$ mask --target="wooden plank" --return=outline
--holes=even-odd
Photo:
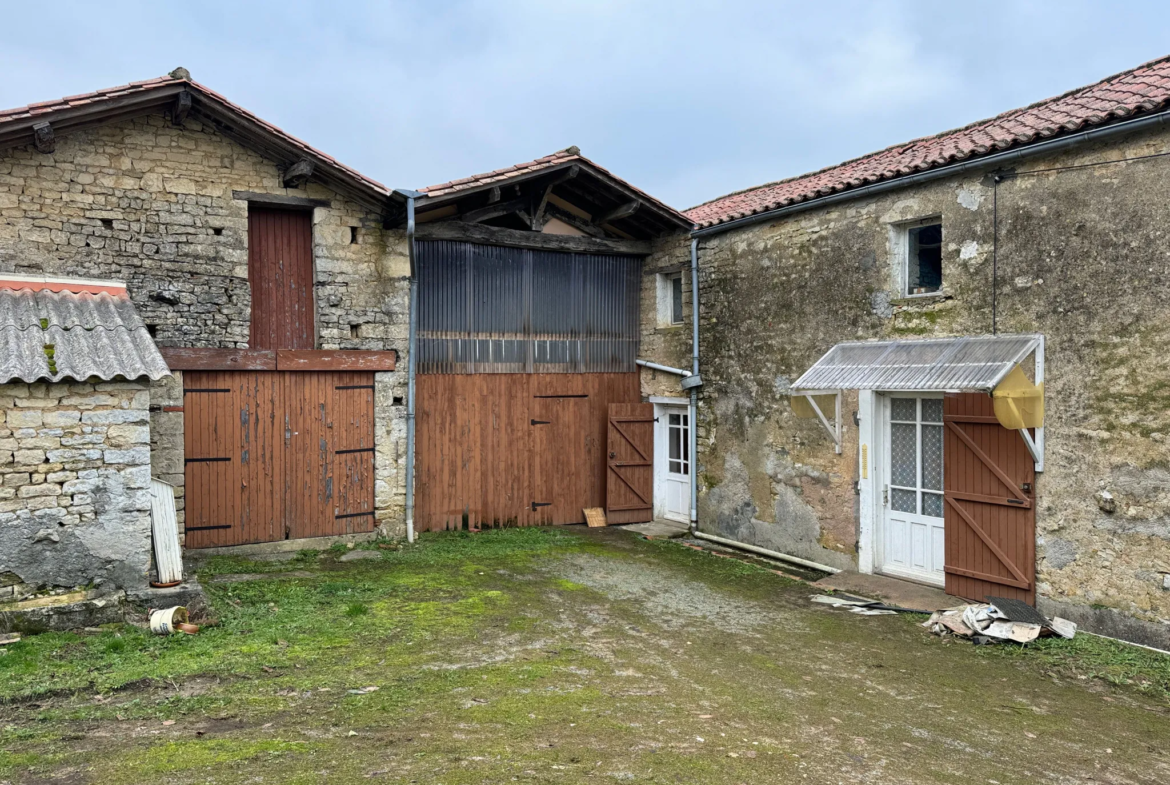
[[[979,394],[955,394],[947,396],[944,403],[945,437],[944,445],[945,505],[946,524],[945,553],[946,590],[952,594],[981,602],[987,594],[1016,598],[1033,604],[1035,600],[1035,504],[1028,494],[1018,491],[1025,483],[1034,483],[1034,464],[1017,434],[1004,428],[994,419],[990,398]],[[1014,500],[1002,496],[1005,486],[1020,497]]]
[[[252,301],[251,307],[250,346],[259,349],[313,349],[315,345],[315,316],[312,229],[312,214],[306,211],[250,205],[248,213],[249,226],[248,265]]]
[[[654,415],[653,404],[633,403],[613,403],[608,406],[608,442],[606,514],[609,523],[629,523],[647,521],[653,519],[653,471]]]
[[[158,347],[170,370],[199,371],[230,370],[277,370],[277,352],[270,350],[188,347]]]
[[[424,240],[451,240],[529,249],[602,254],[645,256],[651,253],[651,243],[647,241],[621,240],[580,236],[547,234],[467,223],[460,221],[437,221],[432,223],[420,224],[416,230],[416,238]]]
[[[329,208],[331,204],[330,200],[246,191],[234,191],[232,193],[232,199],[248,202],[260,206],[272,206],[284,208],[297,208],[310,209],[318,207]]]
[[[469,524],[482,527],[574,523],[584,521],[583,508],[605,505],[605,444],[607,403],[639,401],[638,374],[626,374],[528,374],[420,375],[417,380],[416,530],[423,531],[462,527],[465,509]],[[548,421],[548,425],[532,426],[531,420]],[[548,506],[531,508],[534,501]]]
[[[276,351],[276,368],[282,371],[394,371],[396,366],[397,352],[393,350],[384,351],[336,350],[294,350],[286,349]]]

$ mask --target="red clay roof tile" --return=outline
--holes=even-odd
[[[867,184],[894,178],[1045,139],[1060,134],[1165,108],[1170,100],[1170,56],[1104,79],[1100,82],[954,130],[902,144],[808,174],[729,194],[684,211],[700,227],[712,226]]]

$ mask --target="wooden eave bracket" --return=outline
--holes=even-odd
[[[173,104],[171,115],[172,124],[176,126],[181,126],[189,114],[192,108],[192,97],[190,92],[184,90],[177,95]]]
[[[282,180],[284,187],[289,188],[298,188],[304,185],[313,174],[315,167],[315,162],[308,158],[303,158],[288,167],[284,173]]]
[[[53,128],[49,122],[36,123],[32,128],[33,132],[33,140],[35,148],[38,152],[45,154],[54,152],[55,148],[55,137]]]

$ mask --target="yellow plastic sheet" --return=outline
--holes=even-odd
[[[1003,427],[1013,430],[1018,430],[1043,427],[1044,419],[1043,384],[1036,385],[1031,382],[1021,368],[1017,364],[992,392],[994,412],[998,420]]]
[[[790,401],[793,411],[797,417],[811,419],[817,416],[807,397],[803,395],[792,395]],[[816,395],[812,397],[826,418],[832,419],[835,414],[835,395],[829,394],[827,395]]]

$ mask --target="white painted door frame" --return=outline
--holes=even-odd
[[[689,415],[689,399],[653,396],[649,400],[655,406],[654,451],[654,486],[653,493],[655,517],[689,523],[690,485],[691,475],[677,475],[669,472],[668,414]],[[688,465],[689,472],[694,470],[694,456],[689,456]],[[670,501],[676,497],[679,503],[674,505],[678,509],[670,510]],[[694,424],[688,422],[687,427],[692,428]],[[688,439],[686,449],[691,446]]]
[[[858,471],[858,487],[860,498],[860,513],[858,547],[858,570],[862,573],[872,574],[881,571],[884,557],[885,528],[887,507],[882,494],[888,482],[888,465],[889,395],[874,390],[860,390],[859,395],[858,415],[859,423]],[[918,397],[941,397],[943,391],[931,392],[924,391],[914,394]],[[919,578],[898,574],[897,577]]]

